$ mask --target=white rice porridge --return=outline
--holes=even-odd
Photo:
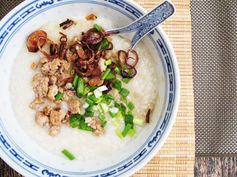
[[[24,131],[44,149],[56,155],[61,155],[62,149],[67,149],[75,155],[78,160],[89,160],[111,155],[116,151],[122,151],[133,138],[128,137],[121,139],[115,134],[115,127],[110,123],[105,127],[106,131],[105,135],[98,137],[90,133],[64,126],[62,126],[61,132],[58,136],[54,137],[49,136],[47,130],[43,129],[36,124],[34,120],[35,112],[34,110],[30,109],[29,105],[35,98],[31,83],[33,75],[35,74],[31,67],[32,62],[40,60],[41,54],[29,53],[26,47],[24,46],[15,61],[13,68],[14,74],[12,74],[11,90],[12,100],[13,106],[17,120]],[[134,79],[133,78],[129,84],[125,85],[131,92],[128,99],[132,100],[135,105],[135,109],[134,116],[137,118],[145,119],[148,107],[153,107],[157,99],[157,95],[158,95],[156,87],[158,81],[156,77],[153,77],[157,74],[154,60],[148,52],[147,47],[141,42],[137,45],[136,50],[140,59],[136,67],[138,73]],[[99,18],[95,21],[87,21],[83,19],[72,19],[77,23],[64,31],[57,25],[61,22],[55,22],[44,25],[41,29],[47,32],[49,38],[54,41],[58,41],[60,31],[67,34],[68,40],[72,40],[76,36],[81,35],[81,33],[86,31],[96,23],[102,26],[106,29],[110,29],[113,28],[113,22],[103,18]],[[130,41],[118,35],[112,36],[115,51],[123,49],[124,50],[128,49],[130,45]],[[145,125],[144,127],[137,128],[137,135],[141,129],[145,129],[150,127]],[[155,122],[153,119],[151,123]]]

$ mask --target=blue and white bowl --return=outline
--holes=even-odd
[[[65,159],[46,152],[35,143],[24,131],[17,123],[12,106],[12,102],[10,90],[10,83],[15,81],[11,80],[12,66],[19,51],[25,43],[27,35],[49,21],[64,19],[73,16],[83,16],[91,12],[97,12],[98,16],[103,16],[110,19],[116,23],[118,27],[123,26],[142,16],[146,11],[137,4],[129,0],[27,0],[22,3],[11,11],[0,23],[0,76],[1,80],[0,97],[0,157],[13,168],[23,175],[28,176],[62,177],[99,176],[129,176],[142,167],[155,155],[164,143],[170,132],[176,116],[179,100],[179,89],[180,85],[178,67],[174,52],[165,34],[162,29],[158,27],[143,39],[144,44],[151,49],[151,55],[156,58],[159,70],[158,78],[159,82],[157,88],[159,92],[159,99],[153,115],[152,120],[157,120],[150,126],[150,130],[139,134],[137,138],[133,139],[131,144],[122,152],[114,152],[113,157],[104,157],[102,161],[98,160],[87,162],[81,161],[69,162]],[[24,97],[24,92],[21,96]]]

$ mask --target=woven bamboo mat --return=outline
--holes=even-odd
[[[169,38],[174,48],[178,61],[180,69],[181,79],[181,98],[179,110],[177,117],[176,122],[170,135],[165,144],[156,156],[142,169],[133,176],[136,177],[157,176],[162,177],[186,177],[193,176],[194,172],[195,143],[194,140],[194,100],[193,95],[192,72],[191,42],[191,28],[190,5],[190,0],[172,0],[176,7],[176,12],[174,16],[169,20],[162,25],[162,27],[165,31]],[[161,2],[160,0],[136,0],[138,3],[148,10],[152,9],[155,5]]]
[[[176,7],[176,14],[169,20],[162,25],[162,26],[169,38],[175,50],[180,69],[181,79],[181,100],[176,122],[168,139],[165,144],[156,156],[142,169],[133,176],[135,177],[148,177],[152,176],[157,177],[186,177],[193,176],[194,172],[194,158],[195,154],[194,133],[194,101],[193,96],[192,73],[191,41],[191,28],[190,5],[189,0],[173,0]],[[16,177],[20,176],[0,160],[0,176],[7,177]],[[152,8],[162,1],[159,0],[135,0],[141,5],[148,10],[152,9]]]

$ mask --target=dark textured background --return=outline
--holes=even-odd
[[[195,113],[196,154],[218,154],[237,153],[237,0],[220,0],[216,1],[212,0],[193,0],[192,3],[191,13],[192,17],[192,47],[194,78]]]

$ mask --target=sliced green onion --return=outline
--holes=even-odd
[[[97,97],[96,104],[102,103],[101,102],[103,101],[103,97],[102,96],[98,98]]]
[[[113,118],[117,116],[117,113],[116,113],[109,111],[109,115]]]
[[[102,127],[105,127],[107,123],[105,116],[103,114],[99,114],[99,116],[98,117],[102,124]]]
[[[86,124],[84,119],[80,121],[80,124],[78,128],[82,130],[89,131],[91,131],[92,133],[93,129]]]
[[[85,86],[83,94],[85,96],[90,92],[90,88],[86,86]]]
[[[96,30],[100,32],[101,30],[102,32],[102,27],[100,25],[96,24],[93,25],[93,26]]]
[[[82,97],[84,93],[85,85],[83,78],[79,77],[77,91],[77,95],[78,97]]]
[[[121,125],[120,120],[119,119],[115,119],[114,118],[113,123],[117,130],[118,129],[122,126]]]
[[[120,138],[122,139],[124,137],[121,131],[122,130],[116,129],[116,135]]]
[[[84,115],[86,117],[93,117],[94,116],[94,112],[92,111],[86,111]]]
[[[114,88],[120,91],[122,87],[122,84],[120,80],[115,80],[112,85]]]
[[[94,94],[96,98],[100,98],[102,96],[102,92],[97,89],[95,91],[94,89]]]
[[[83,108],[86,109],[90,106],[90,103],[89,105],[86,101],[83,105]]]
[[[107,104],[103,103],[100,103],[99,105],[103,113],[105,113],[109,112],[109,108]]]
[[[79,76],[77,75],[75,75],[72,85],[74,89],[77,89],[78,85]]]
[[[105,61],[105,65],[108,66],[112,64],[112,60],[110,59]]]
[[[107,91],[108,90],[107,86],[104,85],[99,87],[96,89],[102,92]]]
[[[104,50],[108,48],[109,46],[109,42],[107,38],[104,38],[100,44],[98,51],[99,50]]]
[[[106,80],[105,79],[109,74],[111,71],[111,69],[107,68],[109,69],[105,69],[107,70],[103,73],[102,78],[102,80]]]
[[[79,114],[75,114],[71,115],[69,122],[71,127],[73,128],[77,128],[79,125],[82,118],[83,117]]]
[[[65,149],[61,152],[70,160],[74,160],[75,158],[75,157],[72,153]]]
[[[126,114],[126,107],[122,102],[120,105],[119,111],[120,110],[123,116]]]
[[[86,99],[86,103],[88,103],[90,105],[94,105],[96,103],[94,101],[88,98]]]
[[[118,74],[121,75],[121,69],[120,71],[119,67],[117,67],[113,70]]]
[[[103,97],[104,101],[108,104],[110,104],[113,99],[114,101],[114,97],[110,94],[107,94],[103,95]]]
[[[110,109],[110,112],[117,114],[119,111],[120,110],[116,107],[114,107]]]
[[[123,103],[127,104],[128,102],[127,98],[123,96],[121,96],[120,99]]]
[[[123,137],[125,137],[132,128],[132,125],[131,124],[127,124],[124,129],[122,133]]]
[[[121,112],[120,111],[116,114],[115,118],[117,119],[124,120],[124,118]]]
[[[114,74],[110,72],[106,78],[104,79],[106,80],[110,80],[115,78],[115,75]]]
[[[128,92],[130,91],[124,88],[122,88],[119,93],[120,93],[121,96],[126,97],[128,96],[130,92]]]
[[[115,108],[116,106],[124,117],[126,113],[126,107],[123,103],[119,104],[120,103],[115,102]]]
[[[133,123],[134,118],[133,115],[129,114],[128,114],[124,116],[125,125],[130,124],[132,127],[133,128],[134,121]]]
[[[140,119],[134,118],[133,121],[134,124],[139,126],[143,126],[145,123],[146,122],[142,119]]]
[[[129,132],[129,136],[132,137],[134,137],[136,133],[136,129],[131,129]]]
[[[97,100],[97,99],[94,94],[87,96],[86,101],[89,105],[95,105]]]
[[[61,100],[62,99],[64,94],[60,92],[59,91],[55,97],[56,100]]]
[[[131,79],[129,78],[123,78],[122,81],[127,84],[129,83]]]
[[[98,101],[97,100],[97,99],[93,93],[92,95],[88,95],[90,96],[86,97],[94,102]]]
[[[127,105],[127,107],[131,110],[133,110],[135,107],[135,105],[131,102],[130,101]]]
[[[93,106],[90,105],[86,110],[87,111],[93,111]]]
[[[97,86],[91,86],[90,89],[91,93],[92,92],[97,89]]]

